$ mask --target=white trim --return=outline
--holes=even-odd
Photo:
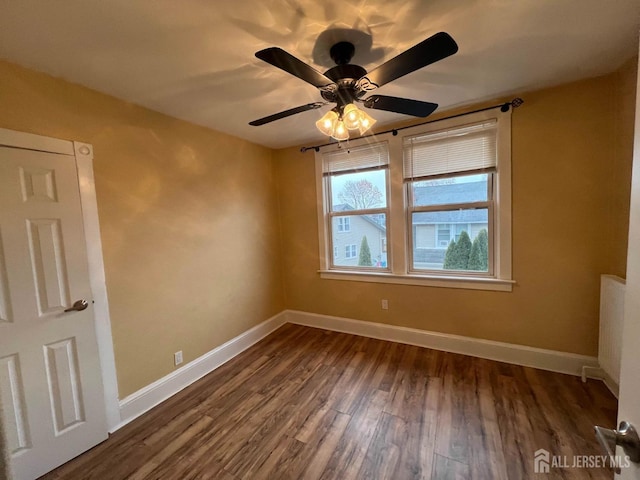
[[[618,383],[614,381],[612,377],[603,369],[599,367],[587,366],[583,366],[582,371],[582,380],[584,384],[587,380],[589,378],[601,380],[614,396],[618,399],[619,397],[619,387]]]
[[[72,142],[54,138],[0,128],[0,146],[4,146],[53,153],[74,156],[74,147]]]
[[[581,375],[583,366],[598,367],[597,358],[589,356],[493,341],[390,325],[291,310],[285,312],[287,322],[307,326],[406,344],[493,360],[577,376]]]
[[[320,270],[319,272],[321,279],[343,280],[350,281],[376,283],[395,284],[426,286],[445,288],[451,288],[494,291],[511,292],[513,287],[516,282],[512,280],[505,280],[488,277],[429,275],[399,275],[381,272],[372,272],[328,270]]]
[[[94,317],[103,382],[107,427],[108,431],[120,422],[117,377],[114,353],[104,267],[93,167],[93,147],[89,144],[77,142],[73,142],[78,176],[89,269],[89,278],[94,304]]]
[[[490,253],[495,255],[493,262],[495,277],[503,279],[512,279],[512,186],[511,182],[512,170],[511,147],[512,115],[513,107],[506,113],[500,114],[498,118],[497,141],[498,167],[493,186],[496,190],[494,194],[494,204],[497,208],[497,216],[494,211],[493,237],[495,246]],[[508,127],[500,127],[504,123]]]
[[[281,312],[220,346],[192,361],[175,371],[130,395],[120,401],[120,416],[122,420],[120,424],[110,430],[111,433],[125,425],[219,367],[259,341],[286,323],[285,312]]]
[[[317,204],[316,208],[318,225],[318,239],[319,251],[320,267],[324,270],[328,269],[333,262],[329,260],[329,249],[333,244],[328,237],[327,232],[326,223],[328,218],[327,214],[328,208],[325,207],[325,200],[328,196],[326,184],[323,179],[323,165],[322,156],[317,151],[315,154],[315,171]]]

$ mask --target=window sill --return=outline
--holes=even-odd
[[[516,282],[513,280],[508,280],[492,278],[449,276],[419,275],[399,275],[388,273],[343,271],[337,270],[320,270],[319,272],[321,279],[341,280],[363,282],[428,286],[434,287],[511,292],[513,286]]]

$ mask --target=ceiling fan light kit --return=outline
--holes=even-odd
[[[369,115],[364,111],[360,111],[360,120],[358,128],[361,136],[370,129],[377,121]]]
[[[333,136],[335,129],[335,125],[339,117],[337,113],[332,109],[325,114],[321,119],[316,122],[316,126],[320,132],[328,136]]]
[[[348,140],[350,130],[357,130],[362,135],[374,125],[376,120],[367,113],[357,107],[354,103],[360,103],[366,108],[394,112],[424,118],[437,109],[437,104],[423,101],[380,95],[364,96],[383,85],[456,53],[459,48],[451,36],[443,31],[432,36],[368,72],[363,67],[349,63],[355,52],[353,43],[342,41],[335,44],[330,48],[330,55],[336,65],[323,74],[285,51],[277,47],[267,48],[256,53],[256,57],[318,88],[325,102],[317,102],[297,107],[250,122],[250,125],[258,126],[302,112],[318,108],[331,103],[337,104],[315,124],[320,132],[339,141]]]
[[[343,107],[341,112],[340,107],[336,107],[326,113],[321,119],[316,122],[316,126],[320,132],[339,141],[347,140],[350,137],[349,130],[358,130],[361,135],[368,131],[377,121],[365,112],[359,109],[352,102]]]
[[[343,112],[343,119],[347,128],[351,130],[358,129],[360,125],[361,112],[354,104],[350,103],[345,106]]]
[[[345,125],[343,120],[340,119],[336,122],[334,132],[332,136],[334,138],[339,141],[343,141],[349,139],[349,133],[347,128]]]

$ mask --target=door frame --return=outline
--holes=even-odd
[[[0,146],[59,154],[74,157],[77,171],[85,237],[88,259],[90,285],[94,302],[94,321],[98,345],[100,365],[103,380],[107,427],[109,433],[113,433],[121,423],[116,370],[106,284],[93,168],[93,148],[91,144],[54,138],[0,128]]]

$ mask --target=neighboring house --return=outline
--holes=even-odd
[[[333,257],[334,265],[343,266],[358,266],[360,251],[363,237],[366,237],[374,266],[386,266],[387,262],[386,228],[384,215],[359,215],[357,216],[334,217],[333,224]],[[334,211],[345,211],[354,210],[348,204],[334,205]]]
[[[416,213],[413,217],[413,254],[414,264],[429,268],[442,268],[447,248],[452,240],[458,240],[462,231],[467,231],[472,241],[482,229],[488,229],[488,212],[482,208],[472,210],[448,210]],[[334,266],[358,266],[362,238],[366,236],[374,264],[378,266],[386,266],[387,258],[385,217],[381,215],[333,217],[333,248]],[[416,204],[447,205],[473,202],[486,198],[487,182],[468,182],[455,184],[432,185],[416,188],[414,193]],[[334,207],[334,211],[349,211],[354,209],[346,203]]]
[[[436,268],[435,264],[442,265],[447,248],[452,240],[458,240],[462,231],[467,231],[472,241],[482,229],[488,229],[488,212],[484,209],[472,210],[448,210],[416,213],[413,217],[413,255],[414,263],[430,264],[430,267]],[[415,188],[415,204],[445,205],[474,202],[486,198],[487,182],[469,182],[463,183],[425,186]]]

